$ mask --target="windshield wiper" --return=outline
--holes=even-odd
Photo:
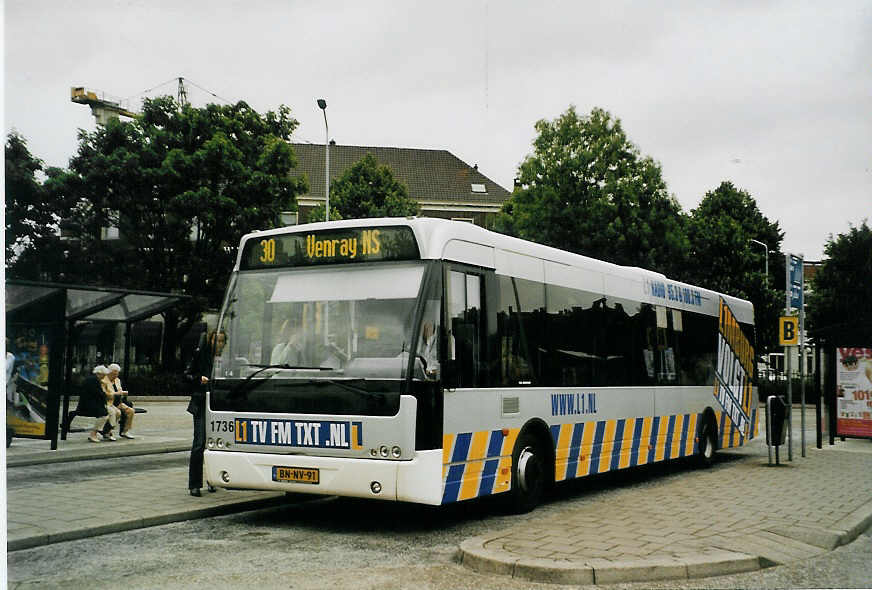
[[[262,364],[251,363],[246,366],[254,367],[258,367],[262,370],[272,368],[299,370],[315,370],[326,371],[337,370],[332,367],[315,366],[297,365],[290,365],[286,363],[282,364],[270,364],[266,365]],[[254,374],[257,374],[259,371]]]
[[[233,398],[246,394],[269,380],[266,379],[259,380],[252,385],[248,386],[257,375],[269,369],[284,368],[284,365],[272,365],[250,364],[247,366],[259,367],[257,371],[254,372],[239,383],[228,392],[228,397]]]

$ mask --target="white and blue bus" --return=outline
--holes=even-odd
[[[317,223],[253,233],[243,236],[218,325],[227,342],[216,358],[208,398],[206,480],[219,487],[337,495],[414,502],[436,505],[502,493],[519,512],[536,506],[546,488],[559,481],[693,455],[708,464],[717,448],[740,446],[755,435],[753,307],[749,302],[672,280],[644,269],[623,267],[496,233],[467,223],[427,218],[384,218]]]

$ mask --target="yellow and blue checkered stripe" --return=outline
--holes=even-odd
[[[670,416],[635,418],[553,425],[550,430],[555,443],[555,480],[559,481],[671,459],[692,455],[697,449],[696,433],[698,418],[696,414],[679,414]]]
[[[746,438],[742,432],[737,428],[729,418],[726,412],[716,412],[716,419],[719,425],[718,431],[720,434],[720,448],[730,448],[743,446],[746,442]],[[756,405],[751,409],[750,423],[751,427],[747,440],[755,438],[758,433],[758,409]]]
[[[676,415],[594,421],[553,425],[550,429],[555,448],[555,480],[560,481],[692,455],[698,451],[697,427],[700,417],[697,413]],[[443,504],[504,492],[510,490],[512,451],[520,429],[499,429],[470,433],[445,434],[443,441]],[[732,424],[722,411],[715,415],[721,435],[720,448],[739,447],[746,442],[743,435]],[[753,407],[751,439],[757,434],[757,409]]]
[[[520,429],[515,428],[471,433],[445,434],[443,438],[443,476],[444,486],[442,504],[508,491],[511,484],[511,465],[513,448]]]

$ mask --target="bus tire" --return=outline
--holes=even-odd
[[[711,420],[707,419],[703,424],[699,434],[699,439],[697,460],[700,467],[707,468],[712,465],[717,448],[716,443],[717,438],[716,429]]]
[[[512,487],[509,496],[509,507],[512,512],[519,514],[529,512],[539,504],[544,494],[547,485],[548,461],[548,456],[541,440],[530,431],[526,431],[519,436],[514,448],[512,458]]]

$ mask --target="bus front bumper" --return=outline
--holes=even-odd
[[[345,496],[411,502],[435,505],[442,504],[443,483],[442,470],[442,450],[417,451],[411,461],[396,461],[375,459],[327,457],[206,450],[205,455],[206,480],[216,487]],[[317,483],[298,481],[281,481],[289,471],[276,471],[277,467],[306,475],[309,480],[317,479]]]

